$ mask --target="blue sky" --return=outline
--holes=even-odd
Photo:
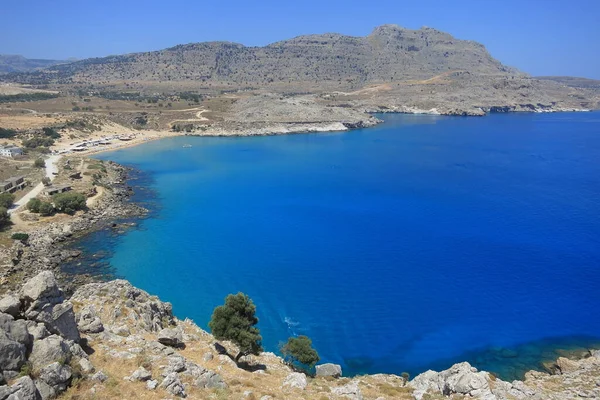
[[[497,1],[477,0],[343,1],[335,0],[225,1],[175,0],[101,0],[0,0],[0,54],[21,54],[30,58],[82,58],[160,49],[183,43],[217,40],[226,40],[251,45],[262,45],[307,33],[336,32],[360,36],[370,33],[375,26],[390,22],[412,29],[428,26],[449,32],[458,38],[482,42],[494,56],[506,64],[517,67],[534,75],[571,75],[600,79],[600,0],[505,0]]]

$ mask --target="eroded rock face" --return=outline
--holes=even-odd
[[[14,317],[17,317],[19,313],[21,304],[18,298],[9,294],[0,300],[0,312],[8,314]]]
[[[166,376],[162,382],[159,387],[163,388],[168,392],[176,396],[182,397],[186,397],[185,389],[182,383],[176,373],[171,373]]]

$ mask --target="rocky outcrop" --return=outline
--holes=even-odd
[[[467,363],[459,363],[442,372],[428,371],[407,382],[401,377],[381,374],[360,376],[350,379],[341,377],[341,367],[334,364],[319,365],[314,379],[293,371],[276,354],[264,353],[249,362],[258,368],[253,371],[243,371],[225,355],[214,356],[214,338],[188,320],[180,321],[172,315],[172,306],[122,280],[83,285],[68,302],[51,274],[42,272],[27,282],[18,294],[11,294],[20,304],[15,315],[0,312],[0,399],[45,400],[55,398],[68,389],[74,380],[89,382],[90,392],[103,399],[103,391],[118,384],[135,386],[136,390],[158,391],[157,395],[194,398],[203,398],[216,390],[235,398],[277,398],[292,399],[300,397],[337,399],[390,398],[413,398],[418,400],[430,398],[504,400],[563,400],[575,398],[600,398],[600,351],[591,352],[579,360],[560,358],[546,368],[553,374],[531,371],[524,381],[505,382],[486,372],[477,370]],[[81,342],[95,355],[89,356],[77,342],[64,332],[50,332],[53,321],[42,322],[27,318],[36,317],[39,304],[46,304],[45,309],[63,305],[70,301],[74,315],[65,317],[80,330]],[[263,387],[280,389],[276,397],[266,393],[256,394]],[[110,363],[116,363],[116,371],[127,370],[126,374],[116,374]],[[254,390],[250,391],[240,385],[240,378]],[[237,377],[228,385],[232,371]]]

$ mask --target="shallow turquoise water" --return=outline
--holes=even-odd
[[[105,232],[91,236],[80,244],[92,251],[112,244],[105,258],[120,276],[173,304],[176,315],[191,318],[205,328],[213,309],[229,293],[244,291],[257,303],[265,348],[275,352],[279,342],[294,334],[310,335],[323,360],[342,364],[347,374],[371,372],[417,373],[429,368],[443,368],[464,359],[509,379],[555,355],[554,349],[593,345],[600,336],[600,320],[596,316],[600,301],[600,115],[596,113],[563,114],[492,115],[484,118],[463,118],[399,115],[385,116],[387,123],[370,129],[349,132],[242,138],[174,138],[153,142],[100,156],[141,169],[142,182],[152,190],[138,192],[138,200],[152,201],[154,212],[138,229],[116,238]]]

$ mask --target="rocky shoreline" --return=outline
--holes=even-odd
[[[98,230],[117,227],[117,221],[126,218],[144,217],[148,211],[135,203],[129,202],[134,190],[128,185],[128,175],[132,170],[113,162],[105,162],[107,175],[97,183],[106,189],[101,197],[94,207],[69,218],[65,221],[50,222],[37,227],[28,233],[30,238],[25,242],[15,241],[10,249],[0,254],[0,258],[4,263],[0,268],[0,280],[2,284],[2,291],[12,288],[17,284],[33,276],[43,270],[53,270],[66,293],[71,293],[82,284],[101,279],[100,275],[74,275],[65,273],[61,268],[63,264],[81,257],[81,251],[70,249],[68,245],[85,235]]]

